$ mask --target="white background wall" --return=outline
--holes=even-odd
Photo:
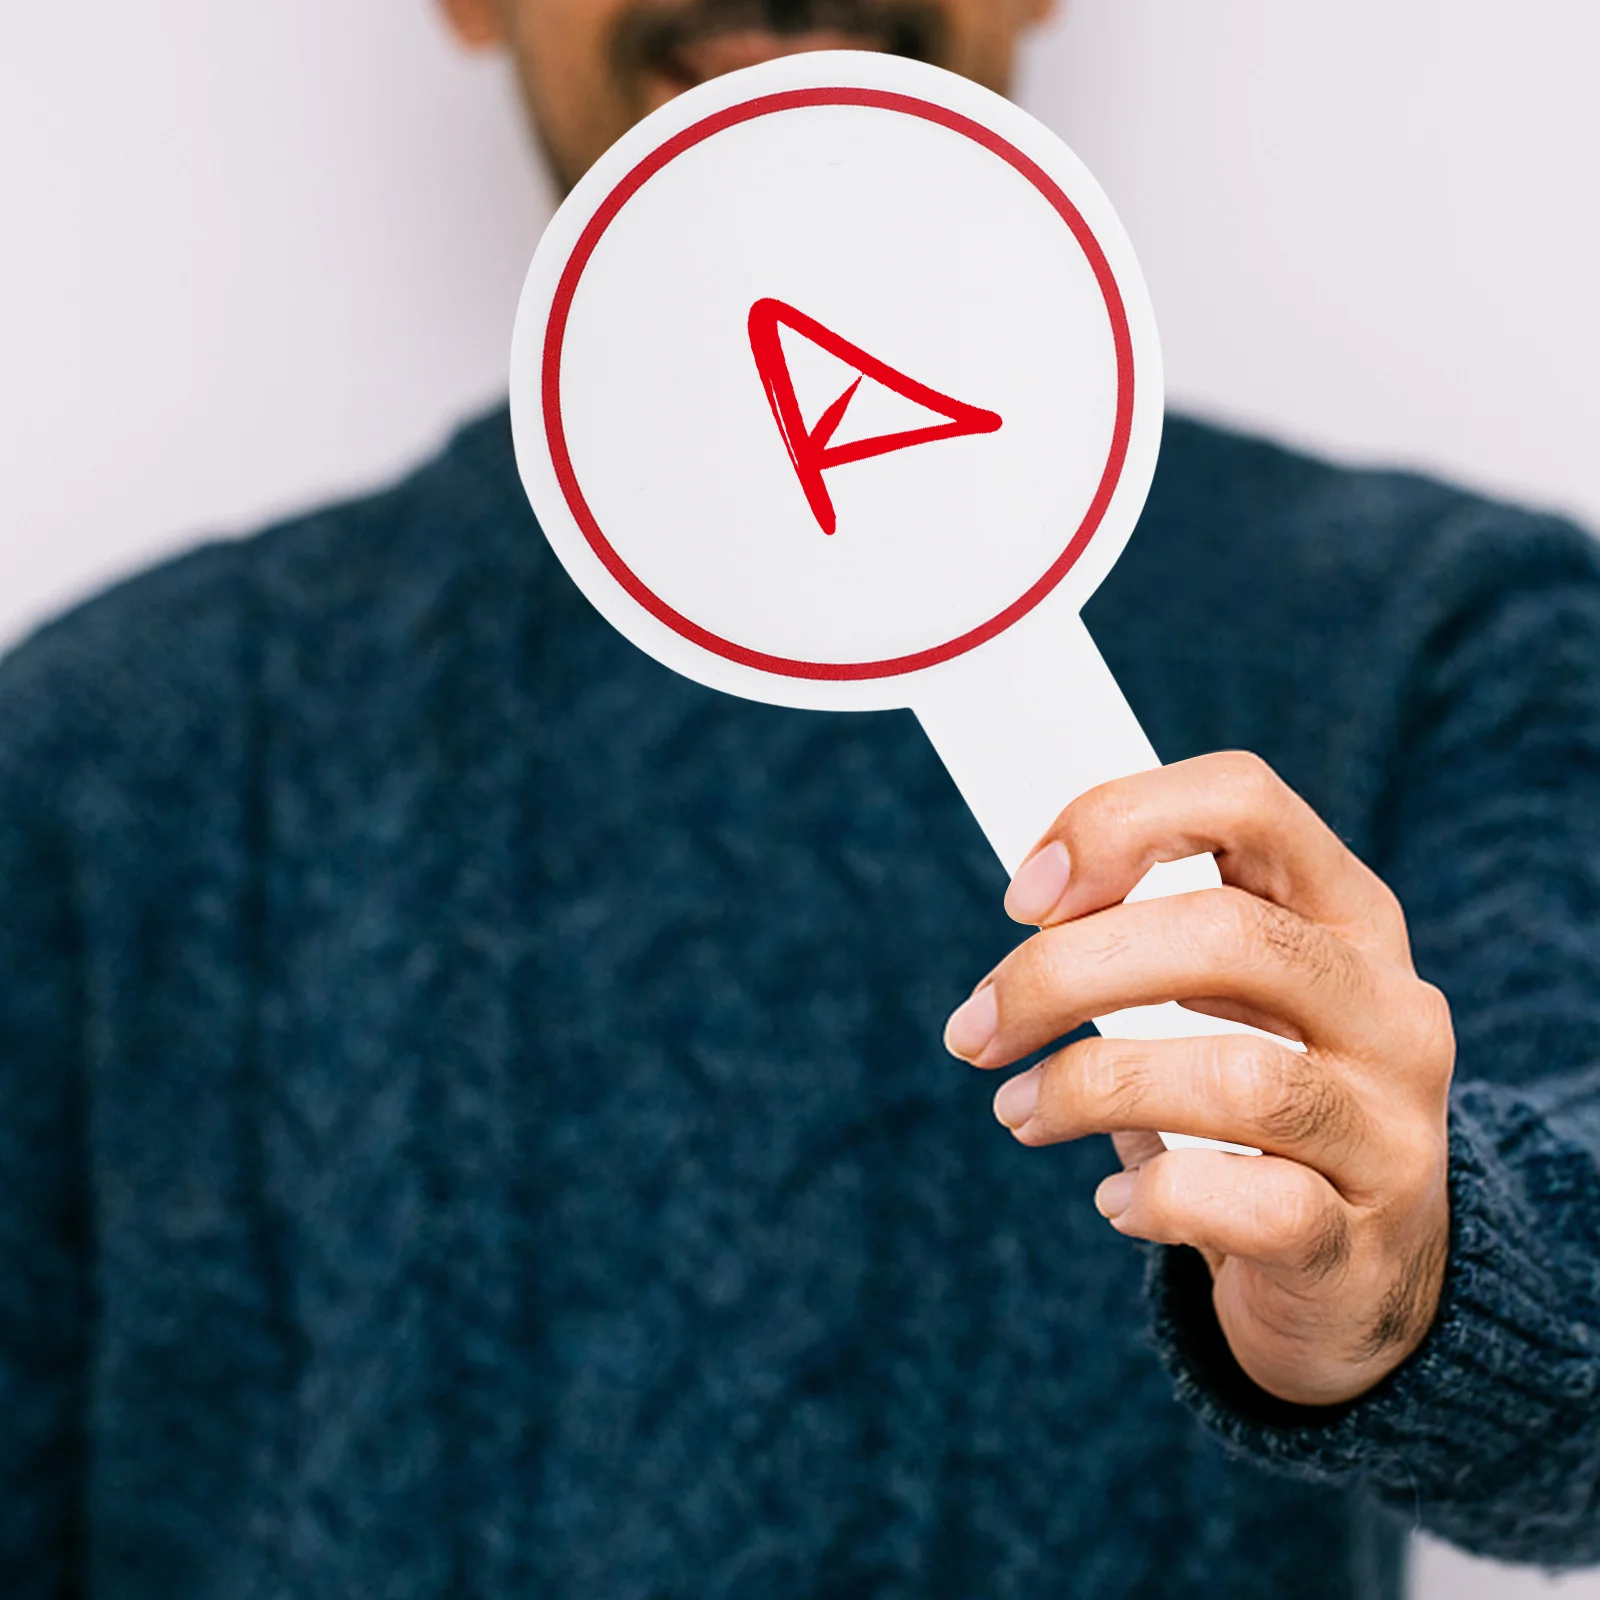
[[[0,44],[0,643],[85,590],[207,533],[241,531],[292,508],[378,482],[435,444],[453,421],[499,394],[515,296],[548,202],[524,151],[513,98],[495,66],[455,58],[421,0],[78,0],[8,9]],[[1173,393],[1184,403],[1351,458],[1411,462],[1600,522],[1600,293],[1599,7],[1581,0],[1345,0],[1334,6],[1267,0],[1079,0],[1029,55],[1022,98],[1080,149],[1116,198],[1144,257],[1165,335]],[[1538,1575],[1496,1573],[1426,1549],[1418,1592],[1450,1600],[1553,1592]],[[1600,1598],[1600,1578],[1573,1578],[1559,1592]]]

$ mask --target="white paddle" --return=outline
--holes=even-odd
[[[511,399],[519,468],[544,532],[575,582],[613,626],[662,663],[713,688],[772,703],[842,711],[912,707],[1009,873],[1069,801],[1095,785],[1160,763],[1078,615],[1130,536],[1154,474],[1163,417],[1163,382],[1153,312],[1130,244],[1103,192],[1061,140],[1006,100],[940,70],[872,53],[800,54],[713,81],[674,100],[628,133],[580,183],[545,232],[526,283],[513,348]],[[1102,1034],[1146,1039],[1238,1030],[1170,1003],[1097,1019]],[[1156,867],[1134,893],[1143,898],[1218,884],[1212,856]]]

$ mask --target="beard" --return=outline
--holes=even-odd
[[[694,76],[685,66],[695,48],[721,36],[745,33],[765,33],[781,39],[824,34],[911,59],[938,63],[946,35],[942,9],[937,0],[682,0],[640,0],[622,16],[612,40],[613,65],[623,82],[637,82],[645,75],[682,78]]]

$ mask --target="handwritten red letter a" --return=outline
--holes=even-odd
[[[751,308],[748,324],[751,347],[775,419],[812,512],[825,534],[834,534],[838,519],[822,475],[830,469],[924,444],[1000,430],[1001,416],[961,402],[919,383],[860,349],[794,308],[774,299],[761,299]],[[858,371],[859,376],[824,412],[813,428],[806,428],[779,332],[780,323]],[[905,399],[948,420],[942,423],[863,439],[837,447],[830,444],[861,384],[868,378]]]

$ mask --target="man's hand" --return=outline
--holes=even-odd
[[[995,1113],[1030,1147],[1112,1132],[1126,1169],[1101,1184],[1095,1203],[1118,1231],[1154,1242],[1194,1245],[1211,1266],[1218,1319],[1241,1366],[1260,1387],[1289,1402],[1322,1406],[1358,1397],[1391,1371],[1422,1341],[1437,1308],[1448,1243],[1447,1099],[1455,1048],[1446,1000],[1414,972],[1403,914],[1393,894],[1261,760],[1223,753],[1105,784],[1071,804],[1014,878],[1005,903],[1012,917],[1042,929],[1001,964],[950,1020],[945,1040],[954,1054],[982,1068],[1006,1067],[1099,1014],[1172,1000],[1304,1043],[1304,1052],[1248,1033],[1148,1042],[1084,1039],[1004,1084]],[[1151,865],[1204,852],[1216,854],[1224,888],[1122,905]],[[1259,1146],[1259,1158],[1199,1149],[1163,1150],[1157,1128]]]

